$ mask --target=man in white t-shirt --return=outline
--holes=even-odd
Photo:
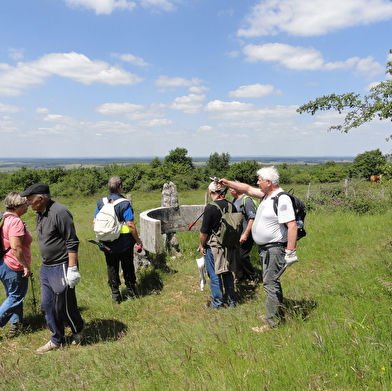
[[[270,167],[264,167],[257,171],[258,179],[257,183],[260,188],[255,188],[247,184],[238,182],[221,179],[220,183],[224,186],[232,188],[248,195],[262,200],[257,210],[256,216],[252,228],[252,235],[255,242],[259,247],[260,259],[263,271],[263,285],[267,296],[266,301],[266,313],[264,319],[265,325],[252,328],[254,332],[263,332],[274,327],[279,323],[280,317],[280,309],[283,299],[283,294],[279,276],[279,272],[286,266],[298,261],[296,254],[297,226],[295,219],[295,215],[290,197],[286,195],[280,195],[276,214],[274,210],[274,197],[279,193],[284,191],[279,184],[279,174],[276,168],[272,166]]]

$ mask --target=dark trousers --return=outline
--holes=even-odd
[[[136,283],[136,278],[134,266],[133,261],[133,245],[125,251],[121,253],[105,253],[105,257],[107,265],[108,279],[108,283],[111,288],[117,289],[121,284],[119,273],[119,267],[121,262],[121,267],[123,272],[123,276],[125,281],[125,284],[128,288]]]
[[[240,244],[238,251],[239,251],[239,259],[237,265],[236,278],[241,279],[255,280],[257,277],[257,273],[252,264],[250,258],[250,254],[254,242],[252,237],[250,235],[246,242]]]
[[[40,271],[40,278],[42,294],[41,303],[42,312],[44,312],[47,325],[52,332],[51,341],[56,344],[64,344],[65,340],[64,333],[64,324],[68,325],[71,329],[73,334],[81,332],[84,326],[84,322],[80,314],[77,304],[75,289],[68,286],[66,280],[66,276],[68,265],[64,264],[57,266],[48,266],[42,265]]]

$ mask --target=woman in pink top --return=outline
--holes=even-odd
[[[6,210],[0,236],[1,243],[4,250],[8,250],[0,261],[0,279],[5,288],[6,298],[0,308],[0,327],[2,327],[10,320],[10,336],[14,336],[17,332],[20,325],[23,319],[23,301],[27,292],[28,284],[28,278],[31,274],[30,264],[31,258],[30,246],[32,241],[32,237],[26,226],[20,217],[27,212],[28,206],[26,198],[19,195],[19,193],[13,192],[6,196],[4,203]]]

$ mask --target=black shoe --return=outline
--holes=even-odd
[[[121,303],[122,300],[121,295],[119,290],[114,288],[113,290],[112,288],[112,301],[116,303]]]

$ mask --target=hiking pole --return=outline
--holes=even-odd
[[[33,273],[31,273],[30,278],[31,284],[32,296],[33,308],[35,316],[37,314],[37,310],[36,305],[37,307],[37,301],[35,295],[34,282]]]
[[[191,229],[196,223],[204,214],[204,211],[203,211],[200,216],[196,218],[197,219],[193,221],[188,227],[188,231],[191,230]]]
[[[101,242],[98,242],[94,240],[88,240],[88,242],[98,245],[98,246],[101,251],[110,253],[112,252],[110,248],[106,246]]]
[[[283,273],[286,269],[288,265],[287,266],[287,262],[283,267],[278,273],[276,276],[276,279],[278,279]]]

